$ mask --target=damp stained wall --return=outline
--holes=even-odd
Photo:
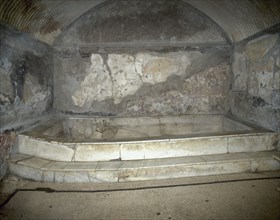
[[[8,160],[9,156],[12,151],[12,149],[16,142],[16,133],[12,131],[8,131],[10,132],[0,133],[0,180],[3,178],[8,168]]]
[[[231,48],[223,31],[213,22],[194,8],[181,1],[136,1],[109,1],[90,11],[78,19],[59,36],[54,43],[54,107],[57,111],[67,113],[109,115],[162,115],[171,114],[175,115],[192,113],[199,114],[206,114],[227,113],[229,109],[229,89],[230,83],[229,68]]]
[[[52,99],[53,101],[52,91],[53,63],[52,50],[51,46],[34,39],[29,35],[16,30],[4,24],[0,24],[0,40],[1,44],[0,63],[0,131],[15,128],[25,121],[46,114],[52,107]]]
[[[280,29],[273,34],[265,34],[250,41],[241,43],[236,45],[233,53],[232,72],[233,73],[231,95],[231,109],[232,113],[240,118],[246,119],[268,128],[280,132],[280,33]]]
[[[225,35],[217,25],[200,12],[191,6],[179,0],[170,1],[166,0],[157,1],[139,0],[119,0],[117,1],[108,1],[99,5],[83,15],[74,22],[58,36],[54,43],[56,45],[60,44],[67,45],[89,45],[97,43],[102,44],[106,43],[109,44],[145,44],[153,43],[157,44],[168,43],[226,43]]]

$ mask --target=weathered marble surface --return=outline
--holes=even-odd
[[[130,141],[94,142],[81,142],[75,143],[63,142],[57,143],[52,141],[51,143],[47,140],[43,141],[33,137],[29,137],[22,135],[19,136],[19,152],[25,154],[58,161],[100,161],[123,160],[137,160],[144,159],[167,158],[189,156],[220,154],[231,153],[269,151],[276,149],[276,144],[278,139],[278,135],[273,133],[262,133],[259,133],[232,135],[228,135],[212,137],[207,137],[171,139],[152,140],[142,141]]]
[[[110,117],[88,118],[84,117],[78,118],[72,118],[58,122],[53,119],[38,127],[19,135],[18,147],[20,153],[58,161],[99,161],[122,160],[131,160],[191,156],[244,152],[267,151],[277,148],[278,134],[261,128],[250,127],[239,122],[219,115],[214,116],[204,115],[183,115],[181,116],[143,117],[108,118]]]
[[[160,179],[177,178],[196,176],[212,175],[247,172],[256,172],[278,170],[280,169],[280,165],[273,157],[273,155],[279,157],[280,153],[275,151],[269,152],[258,152],[222,154],[218,155],[198,156],[170,158],[151,160],[123,161],[99,162],[60,162],[52,161],[40,158],[29,158],[25,155],[19,154],[14,156],[10,162],[10,169],[12,173],[33,180],[47,182],[82,182],[86,183],[111,182],[122,182],[148,180]]]
[[[254,130],[254,128],[232,119],[219,115],[182,115],[178,116],[164,116],[142,117],[69,117],[53,119],[50,119],[29,131],[23,133],[27,135],[44,139],[62,142],[75,142],[108,141],[122,141],[145,140],[157,138],[163,138],[161,139],[188,137],[194,135],[224,134],[245,132]]]
[[[70,118],[65,120],[60,127],[63,131],[65,139],[77,141],[92,141],[134,140],[142,140],[155,138],[181,137],[200,134],[207,134],[229,132],[237,132],[254,130],[252,128],[241,123],[218,115],[182,115],[180,116],[167,116],[145,117],[108,117],[86,118]],[[60,137],[62,136],[62,132],[57,132]],[[53,137],[53,135],[49,133],[49,137]]]

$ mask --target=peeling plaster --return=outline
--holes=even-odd
[[[92,54],[91,57],[91,66],[88,71],[87,75],[84,80],[81,84],[80,89],[76,91],[76,92],[72,97],[73,101],[76,106],[82,107],[85,103],[87,100],[87,102],[96,101],[102,101],[112,97],[112,84],[113,86],[109,72],[107,69],[106,65],[104,65],[103,60],[101,56],[97,54]]]
[[[108,99],[112,99],[115,105],[121,103],[122,99],[128,96],[133,95],[146,83],[153,85],[167,81],[168,77],[175,75],[180,76],[185,75],[186,69],[190,64],[190,62],[187,55],[183,53],[170,53],[166,56],[153,53],[149,54],[145,53],[139,53],[134,56],[127,54],[109,54],[107,60],[104,60],[100,54],[91,54],[91,65],[87,72],[86,76],[82,82],[79,88],[72,97],[74,104],[79,107],[83,107],[85,103],[95,101],[100,102]]]

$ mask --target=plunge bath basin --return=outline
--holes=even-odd
[[[178,157],[246,152],[267,151],[272,150],[276,148],[278,137],[277,133],[253,125],[249,125],[222,115],[182,115],[178,116],[133,117],[64,117],[47,121],[28,131],[24,132],[18,136],[18,143],[19,153],[30,155],[57,161],[99,161],[132,160]]]

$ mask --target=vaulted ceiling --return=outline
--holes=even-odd
[[[116,0],[2,0],[0,7],[0,21],[8,24],[24,32],[30,33],[34,37],[51,45],[60,33],[69,25],[78,18],[91,9],[107,1],[118,1]],[[214,21],[225,31],[232,42],[238,42],[275,25],[280,23],[280,0],[181,0],[196,8]]]

